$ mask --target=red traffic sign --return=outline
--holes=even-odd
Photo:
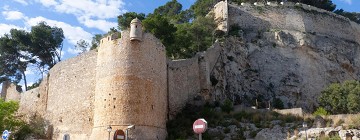
[[[125,140],[125,134],[123,130],[116,130],[114,134],[114,136],[113,140]]]
[[[207,128],[207,121],[204,119],[197,119],[193,124],[193,129],[196,134],[201,134],[205,132]]]

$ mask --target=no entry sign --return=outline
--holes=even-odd
[[[207,128],[207,123],[205,119],[197,119],[193,124],[193,129],[196,134],[201,134],[205,132]]]

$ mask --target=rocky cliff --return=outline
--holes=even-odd
[[[302,107],[311,112],[317,104],[317,99],[323,89],[331,83],[354,79],[359,80],[360,69],[359,65],[360,59],[359,45],[360,41],[360,25],[353,22],[345,18],[326,11],[305,5],[291,3],[287,5],[261,6],[246,5],[240,6],[232,4],[228,5],[229,15],[229,35],[222,44],[223,48],[220,58],[211,72],[210,77],[212,85],[212,96],[214,100],[222,100],[226,98],[233,100],[238,104],[243,103],[249,105],[254,105],[257,98],[260,107],[268,107],[269,101],[273,104],[275,98],[280,99],[285,107]]]

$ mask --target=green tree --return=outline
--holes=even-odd
[[[29,52],[31,52],[33,56],[35,56],[41,61],[37,64],[41,67],[48,66],[50,70],[57,62],[61,61],[62,42],[63,42],[64,37],[63,30],[60,28],[56,27],[52,27],[48,25],[44,22],[40,22],[37,26],[32,26],[30,34],[31,38],[31,44],[29,44],[30,48],[29,47]]]
[[[147,32],[150,32],[156,36],[154,37],[156,37],[161,40],[161,41],[166,47],[167,55],[169,56],[171,51],[169,46],[171,46],[175,41],[175,37],[176,27],[168,21],[168,19],[164,17],[159,15],[155,15],[155,16],[147,18],[146,19],[142,21],[144,27]]]
[[[14,83],[18,83],[22,78],[24,81],[26,87],[28,85],[27,84],[25,72],[28,64],[30,63],[34,63],[34,61],[31,56],[27,53],[26,48],[21,42],[21,41],[25,42],[25,40],[28,44],[29,38],[28,33],[22,30],[11,29],[10,31],[10,35],[6,35],[0,38],[0,82],[7,80],[8,80]]]
[[[214,18],[202,17],[197,17],[193,22],[191,25],[190,29],[190,33],[192,36],[193,43],[190,48],[195,52],[205,51],[206,49],[212,45],[213,41],[213,33],[216,27],[216,25],[213,19]]]
[[[136,18],[139,18],[137,19],[141,20],[145,19],[145,14],[143,13],[138,14],[134,12],[128,12],[122,15],[118,16],[118,28],[121,30],[125,30],[129,28],[130,26],[131,21]]]
[[[81,38],[78,42],[77,40],[77,44],[75,45],[75,49],[78,50],[79,50],[79,54],[83,53],[87,51],[87,47],[88,49],[90,45],[89,43],[82,39]]]
[[[320,93],[322,93],[320,97],[319,98],[319,102],[320,106],[324,107],[326,110],[332,114],[349,113],[356,113],[360,112],[360,105],[358,102],[360,98],[360,82],[358,81],[350,80],[352,81],[345,81],[345,82],[341,84],[337,83],[332,84],[324,90]]]
[[[18,110],[19,106],[18,102],[12,101],[5,102],[4,100],[0,99],[0,130],[8,130],[13,132],[14,134],[26,124],[15,115],[17,110]]]
[[[5,80],[9,80],[14,83],[17,83],[23,78],[25,84],[25,88],[27,91],[27,84],[25,72],[27,67],[29,63],[36,64],[40,70],[49,69],[62,59],[60,59],[61,56],[62,42],[64,38],[63,32],[61,28],[47,26],[45,22],[42,22],[37,25],[32,27],[31,32],[27,32],[23,30],[11,29],[9,35],[5,35],[0,38],[0,82]]]
[[[146,16],[148,17],[152,17],[156,15],[160,15],[166,18],[168,18],[170,23],[175,24],[184,23],[189,21],[192,16],[190,10],[182,11],[182,6],[177,0],[173,0],[166,3],[166,4],[155,9],[154,12]]]
[[[100,44],[100,40],[102,39],[103,35],[101,34],[95,34],[92,39],[91,46],[90,50],[93,50],[97,48]]]
[[[118,17],[119,28],[120,30],[127,29],[132,19],[136,17],[142,20],[143,25],[146,31],[152,33],[158,38],[159,38],[166,48],[166,52],[167,56],[173,59],[186,58],[192,57],[199,51],[204,51],[213,44],[213,33],[216,27],[213,17],[204,17],[213,7],[219,0],[199,0],[188,10],[182,11],[182,5],[175,0],[173,0],[154,10],[154,12],[150,14],[145,18],[144,14],[139,14],[132,12],[126,13]]]
[[[334,11],[336,9],[336,5],[332,3],[332,0],[300,0],[300,2],[306,4],[314,6],[328,11]]]
[[[178,0],[172,0],[166,3],[166,4],[155,9],[153,13],[155,15],[160,15],[170,17],[174,17],[178,15],[181,11],[182,9],[182,5],[178,2],[176,1]]]
[[[207,15],[216,3],[217,3],[221,0],[198,0],[190,7],[190,10],[194,11],[193,12],[195,17],[203,17]]]
[[[338,9],[333,12],[340,15],[341,15],[348,18],[353,21],[359,24],[360,24],[360,17],[358,13],[353,12],[351,13],[352,12],[347,12],[342,9]]]
[[[176,25],[177,29],[177,30],[175,33],[175,43],[168,47],[170,48],[167,49],[168,55],[169,57],[173,59],[178,59],[189,58],[193,56],[193,50],[190,49],[190,47],[193,43],[192,35],[190,34],[190,30],[191,24],[189,23],[182,23],[184,24],[180,24]]]

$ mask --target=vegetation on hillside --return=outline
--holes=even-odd
[[[352,81],[346,81],[341,84],[340,83],[336,83],[332,84],[324,90],[320,93],[322,93],[320,97],[319,98],[319,103],[321,107],[322,107],[328,112],[332,114],[340,114],[355,113],[359,113],[360,111],[360,102],[359,104],[360,96],[360,82],[358,81],[350,80]]]
[[[137,18],[141,20],[146,31],[151,33],[161,40],[166,47],[166,52],[167,56],[173,59],[188,58],[193,56],[200,51],[204,51],[211,46],[214,40],[213,34],[216,26],[212,16],[205,16],[218,1],[212,0],[199,0],[187,10],[182,10],[182,5],[176,0],[172,0],[154,10],[154,12],[146,15],[142,13],[138,14],[133,12],[129,12],[122,15],[118,16],[119,29],[123,30],[128,28],[132,19]]]
[[[303,118],[291,115],[282,115],[278,113],[270,111],[259,112],[255,110],[243,110],[234,112],[232,105],[230,110],[228,102],[221,105],[218,103],[213,104],[206,104],[203,106],[196,106],[188,104],[185,107],[173,120],[168,121],[167,125],[168,137],[167,139],[171,140],[180,139],[186,139],[191,137],[196,138],[192,129],[192,125],[195,120],[199,118],[204,118],[208,123],[208,127],[211,129],[216,129],[224,133],[210,133],[214,131],[207,130],[203,135],[203,139],[210,140],[224,139],[226,134],[230,132],[229,126],[235,126],[240,129],[234,129],[236,134],[236,139],[241,140],[246,140],[245,132],[246,130],[250,138],[254,138],[259,131],[264,128],[271,128],[277,125],[284,127],[290,127],[289,131],[295,130],[304,121]],[[308,118],[307,121],[310,127],[312,125],[312,121]],[[251,125],[256,128],[250,128],[245,125]],[[270,122],[277,122],[273,123]]]

